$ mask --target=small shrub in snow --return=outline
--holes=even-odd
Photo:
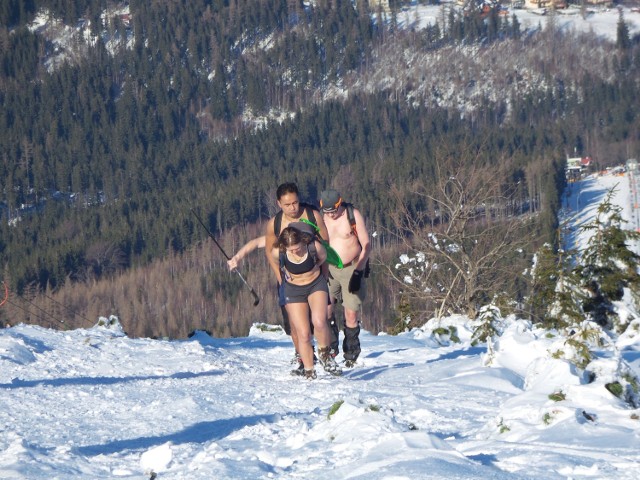
[[[344,402],[344,400],[338,400],[340,401],[336,401],[330,408],[328,414],[328,418],[330,419],[340,408]]]
[[[625,361],[620,367],[625,370],[620,374],[620,382],[624,388],[624,400],[631,406],[635,408],[640,407],[640,380],[631,370]]]
[[[273,332],[282,332],[283,328],[282,327],[278,325],[274,325],[263,323],[255,323],[254,327],[259,330],[266,333]]]
[[[500,420],[498,424],[499,433],[502,434],[510,431],[511,430],[508,426],[504,424],[504,422],[502,418],[500,418]]]
[[[499,292],[493,296],[492,305],[498,308],[502,316],[503,317],[507,317],[510,315],[514,315],[518,314],[521,310],[521,308],[517,301],[512,298],[509,293],[505,292]]]
[[[636,343],[640,335],[640,319],[634,319],[629,322],[625,331],[619,336],[619,340],[621,340],[625,345],[632,344]]]
[[[108,318],[100,316],[94,328],[101,327],[99,328],[104,328],[111,331],[121,335],[126,335],[118,317],[114,315],[112,315]]]
[[[580,324],[569,331],[565,344],[566,349],[564,353],[565,358],[582,370],[585,369],[592,359],[591,349],[602,346],[602,339],[604,335],[602,328],[593,322],[585,321]]]
[[[575,365],[580,369],[584,369],[589,364],[592,359],[591,352],[588,346],[583,342],[574,338],[568,338],[565,343],[569,346],[572,353],[568,359]]]
[[[560,391],[552,393],[548,397],[549,399],[556,402],[562,401],[566,399],[566,395],[564,392]]]
[[[460,343],[460,339],[457,334],[457,329],[455,326],[441,327],[435,328],[432,332],[433,338],[441,345],[448,345],[452,342],[455,343]]]
[[[475,346],[481,343],[487,342],[493,337],[501,336],[503,320],[499,308],[492,304],[483,306],[477,319],[473,322],[474,328],[471,340],[471,344]]]
[[[104,327],[109,329],[113,328],[116,328],[120,326],[120,323],[118,317],[112,315],[108,318],[104,317],[99,317],[98,321],[95,326]]]
[[[410,303],[406,299],[404,296],[402,296],[399,303],[398,310],[398,317],[395,323],[392,327],[388,328],[387,332],[391,335],[397,335],[406,331],[408,331],[414,326],[412,318],[413,318],[413,314]]]
[[[624,389],[622,385],[617,381],[605,384],[605,388],[615,396],[619,398],[622,398],[624,391]]]
[[[628,383],[632,390],[635,394],[638,394],[639,392],[638,378],[634,376],[629,372],[625,372],[622,376],[623,379]]]
[[[595,360],[588,366],[589,372],[594,376],[595,382],[599,382],[605,389],[618,398],[634,408],[640,407],[640,380],[628,363],[618,355],[614,357],[608,358],[601,357]]]

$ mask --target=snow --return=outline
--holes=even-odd
[[[625,174],[613,174],[590,176],[580,182],[570,183],[565,194],[563,214],[560,219],[565,224],[564,228],[566,238],[565,243],[567,249],[576,248],[581,245],[585,245],[590,233],[579,228],[594,218],[598,206],[605,198],[609,191],[614,190],[613,203],[621,207],[621,216],[627,222],[625,226],[629,229],[636,230],[640,228],[638,204],[631,201],[637,190],[635,186],[639,175],[631,173]]]
[[[319,478],[387,480],[422,479],[635,479],[640,465],[640,410],[610,393],[604,386],[621,375],[640,375],[640,322],[619,337],[606,340],[587,369],[596,380],[592,381],[557,352],[566,349],[565,341],[512,316],[501,320],[502,335],[487,345],[471,346],[472,324],[464,316],[451,316],[397,336],[361,334],[363,352],[355,368],[346,370],[342,377],[332,377],[320,370],[318,379],[310,382],[291,375],[292,341],[278,328],[255,325],[247,338],[216,339],[200,331],[187,340],[128,339],[117,318],[104,319],[92,328],[62,332],[24,324],[0,330],[0,478],[41,479],[117,478],[128,479],[296,479]],[[565,218],[572,223],[586,222],[611,185],[621,184],[616,201],[629,204],[629,177],[607,175],[588,178],[573,186],[565,200]],[[459,344],[434,333],[435,328],[455,326]]]
[[[573,6],[564,10],[559,10],[556,15],[542,14],[543,10],[519,9],[508,9],[508,16],[516,15],[521,24],[521,30],[535,30],[546,25],[551,17],[560,30],[590,33],[615,42],[620,11],[622,12],[631,36],[640,34],[640,11],[626,7],[613,8],[590,8],[582,12],[580,8]],[[54,43],[55,49],[46,61],[47,69],[51,71],[73,58],[84,54],[78,50],[78,43],[73,38],[81,38],[89,45],[94,45],[97,39],[92,35],[90,22],[79,18],[77,24],[72,26],[64,25],[61,19],[55,17],[48,9],[41,9],[29,25],[29,29],[42,35]],[[444,1],[439,5],[421,5],[416,2],[413,6],[403,8],[397,17],[399,27],[404,28],[423,29],[436,23],[442,25],[447,23],[447,12],[449,8],[460,9],[453,1]],[[128,49],[133,48],[134,37],[130,31],[126,39],[122,39],[103,31],[102,37],[108,50],[113,54],[124,45]],[[127,2],[105,11],[101,16],[103,26],[116,16],[124,17],[131,13]],[[347,96],[349,91],[336,88],[335,92],[330,92],[330,96],[338,98]],[[259,47],[267,49],[271,39],[267,38]]]
[[[115,317],[87,330],[57,331],[24,324],[0,330],[0,478],[40,479],[206,479],[319,478],[383,480],[426,479],[635,479],[640,465],[640,411],[612,394],[603,386],[625,374],[640,375],[640,324],[638,320],[621,336],[604,343],[587,369],[597,378],[592,382],[557,352],[567,349],[564,341],[532,326],[528,321],[511,317],[503,319],[503,333],[490,347],[471,345],[472,324],[463,317],[453,316],[397,336],[361,334],[363,352],[356,367],[337,379],[320,371],[317,381],[306,381],[290,375],[291,341],[282,331],[255,326],[247,338],[215,339],[200,331],[187,340],[129,339]],[[567,247],[585,245],[588,235],[578,228],[593,218],[598,203],[614,185],[619,185],[615,198],[633,229],[640,228],[638,212],[631,200],[636,191],[629,176],[602,175],[572,184],[563,205]],[[556,16],[557,25],[615,39],[618,10]],[[442,7],[414,6],[398,17],[401,25],[422,28],[442,17]],[[525,29],[547,24],[547,18],[526,10],[514,10]],[[623,10],[632,35],[640,32],[640,13]],[[460,344],[432,332],[440,326],[455,326]],[[41,32],[51,22],[45,11],[35,19],[31,29]],[[59,39],[69,30],[53,21]],[[620,309],[637,318],[632,306],[620,305]],[[552,394],[563,394],[564,400],[550,400]]]
[[[619,12],[618,8],[601,8],[597,7],[586,9],[583,15],[579,7],[571,6],[564,10],[558,10],[553,20],[558,28],[564,30],[572,30],[584,33],[592,33],[612,41],[616,40]],[[398,16],[398,24],[402,27],[407,28],[422,29],[437,22],[441,25],[446,23],[447,14],[445,10],[451,7],[458,9],[460,8],[452,2],[442,2],[442,5],[422,5],[416,4],[403,10]],[[544,27],[552,16],[550,13],[542,14],[542,10],[522,9],[508,9],[508,16],[516,15],[523,31]],[[640,12],[622,6],[620,7],[631,36],[640,33]]]

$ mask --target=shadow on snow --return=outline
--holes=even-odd
[[[224,374],[226,372],[219,370],[196,373],[190,372],[178,372],[170,375],[162,376],[145,376],[123,377],[87,377],[63,378],[36,380],[28,380],[13,379],[10,384],[0,384],[0,388],[8,389],[27,388],[39,386],[51,386],[56,387],[70,385],[110,385],[122,383],[152,380],[169,379],[185,379],[210,376],[215,376]]]
[[[104,444],[83,446],[76,449],[77,453],[85,456],[107,455],[130,450],[144,450],[170,442],[174,444],[195,443],[203,443],[222,439],[243,428],[265,422],[274,422],[280,419],[279,415],[269,414],[271,415],[257,415],[245,417],[239,417],[196,423],[180,431],[163,435],[111,441]]]

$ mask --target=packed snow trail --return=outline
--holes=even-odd
[[[469,333],[458,319],[463,343],[441,346],[434,339],[428,327],[395,337],[362,333],[363,355],[359,365],[337,378],[319,370],[318,380],[306,381],[288,374],[293,351],[290,339],[280,332],[263,332],[255,327],[248,338],[214,339],[201,332],[186,341],[131,339],[103,328],[60,332],[24,325],[1,331],[0,349],[3,367],[0,382],[0,423],[3,427],[0,458],[0,477],[38,479],[111,478],[148,478],[154,471],[158,479],[265,478],[307,478],[330,475],[336,478],[398,479],[447,478],[567,478],[560,470],[575,472],[596,468],[599,475],[614,472],[612,465],[628,465],[615,478],[634,478],[640,453],[618,443],[604,449],[598,435],[610,432],[609,427],[593,430],[593,445],[582,445],[580,435],[559,449],[553,433],[547,439],[540,418],[523,437],[516,427],[517,415],[499,411],[511,400],[523,395],[524,380],[514,354],[503,354],[515,366],[484,366],[484,348],[469,346]],[[499,415],[514,417],[512,428],[520,438],[510,441],[496,426]],[[626,440],[640,432],[637,421],[630,423]],[[339,402],[344,402],[329,419],[329,411]]]

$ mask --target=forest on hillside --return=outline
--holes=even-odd
[[[260,255],[243,265],[263,299],[262,307],[247,317],[241,287],[190,212],[199,212],[230,253],[261,231],[263,222],[275,212],[275,188],[284,181],[297,181],[304,199],[314,203],[323,188],[337,187],[362,210],[375,237],[377,263],[392,262],[400,246],[393,216],[399,201],[390,191],[414,191],[417,178],[427,185],[461,159],[496,171],[517,215],[534,214],[536,221],[526,233],[534,245],[554,238],[566,156],[591,155],[599,166],[621,162],[638,151],[640,118],[634,106],[640,93],[640,46],[620,21],[616,43],[547,28],[523,34],[516,18],[448,10],[441,22],[422,31],[399,30],[394,17],[370,8],[368,2],[317,1],[313,5],[297,0],[128,2],[128,14],[119,13],[126,4],[99,0],[9,0],[0,7],[0,164],[1,192],[0,255],[4,280],[14,296],[0,313],[3,323],[22,321],[65,327],[91,322],[99,315],[119,314],[132,335],[180,337],[199,327],[224,335],[242,334],[253,319],[277,318],[272,281]],[[400,300],[383,298],[400,290],[381,274],[372,276],[372,299],[365,313],[365,326],[377,332],[394,322]],[[63,26],[90,25],[90,37],[75,35],[64,62],[49,62],[62,46],[27,26],[44,9]],[[493,70],[492,87],[479,89],[462,111],[459,103],[442,101],[446,88],[464,92],[485,82]],[[409,195],[401,200],[414,212],[429,210],[423,198]],[[257,127],[253,120],[275,113],[281,116]],[[410,67],[401,63],[410,51],[420,59]],[[465,66],[456,73],[446,68],[453,58]],[[335,95],[337,88],[351,92],[345,96]]]

